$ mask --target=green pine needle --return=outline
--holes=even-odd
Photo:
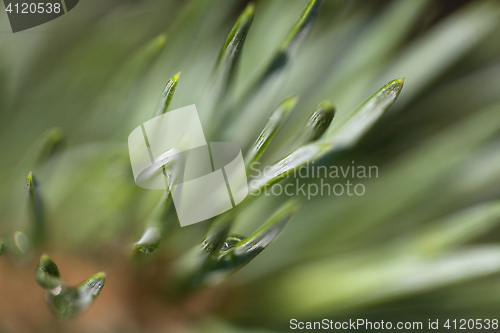
[[[322,101],[318,106],[315,112],[311,115],[303,129],[298,133],[299,137],[296,141],[296,146],[301,146],[306,144],[317,140],[322,137],[329,127],[335,115],[335,110],[329,101]]]
[[[237,243],[234,248],[231,255],[231,260],[241,263],[247,263],[265,249],[278,235],[293,215],[299,208],[298,200],[291,199],[283,205],[269,218],[267,222],[253,234],[249,237]]]
[[[46,132],[45,136],[41,139],[41,143],[39,151],[38,156],[35,161],[35,165],[41,164],[49,160],[53,156],[62,150],[65,142],[65,137],[61,129],[57,128],[53,128]]]
[[[335,125],[340,126],[337,132],[336,128],[331,128],[327,133],[325,139],[331,142],[335,146],[342,146],[345,148],[352,146],[369,130],[397,99],[403,87],[404,79],[400,78],[392,81],[383,87],[359,107],[344,123]]]
[[[45,223],[46,225],[45,216],[43,202],[40,191],[38,181],[31,171],[26,178],[26,184],[28,203],[28,209],[31,217],[32,225],[31,237],[32,237],[34,245],[37,247],[41,246],[45,239]]]
[[[241,55],[241,50],[251,25],[254,17],[255,7],[251,2],[245,9],[238,19],[225,41],[218,56],[216,67],[222,66],[226,66],[232,69],[234,68]]]
[[[52,310],[57,317],[61,319],[68,319],[73,317],[77,314],[86,309],[97,297],[101,292],[104,286],[105,280],[105,273],[100,272],[100,273],[95,274],[77,286],[75,287],[71,287],[63,286],[47,292],[47,298]]]
[[[170,215],[173,213],[173,207],[172,198],[169,192],[164,194],[148,219],[147,223],[147,227],[140,240],[135,244],[134,249],[144,253],[151,253],[157,250],[162,240],[166,235],[167,230],[169,230],[171,226],[168,222],[173,222],[173,216]]]
[[[251,2],[245,9],[236,22],[225,41],[221,49],[215,66],[210,85],[203,102],[204,111],[209,115],[214,115],[214,123],[208,131],[213,131],[212,135],[217,135],[216,130],[225,119],[228,111],[225,104],[225,98],[231,90],[236,74],[243,47],[254,17],[254,6]]]
[[[171,78],[167,83],[161,95],[160,101],[160,105],[158,109],[155,114],[155,116],[158,116],[164,114],[167,110],[174,95],[181,72],[179,72]]]
[[[56,288],[60,286],[59,271],[57,265],[46,255],[42,255],[39,263],[35,269],[35,279],[39,286],[45,289],[51,290]]]
[[[452,250],[458,247],[466,242],[486,233],[491,230],[500,223],[500,201],[494,201],[477,205],[455,213],[453,215],[432,223],[426,228],[419,233],[414,242],[415,246],[424,253],[437,253]]]
[[[303,12],[286,37],[281,44],[278,51],[271,61],[268,67],[259,81],[259,85],[262,86],[265,81],[271,76],[282,70],[290,60],[290,58],[298,48],[300,44],[308,34],[319,12],[322,0],[310,0]]]
[[[293,96],[284,100],[273,113],[265,124],[264,128],[255,142],[249,149],[245,158],[245,162],[247,170],[253,163],[257,162],[268,146],[288,118],[292,110],[297,103],[297,98]]]

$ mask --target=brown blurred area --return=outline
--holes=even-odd
[[[124,256],[106,259],[106,265],[102,260],[95,260],[77,253],[54,253],[49,254],[58,264],[62,279],[66,284],[72,286],[82,282],[82,278],[86,278],[100,271],[105,271],[106,275],[105,287],[95,302],[86,310],[71,319],[59,320],[53,315],[45,298],[46,291],[39,287],[34,278],[34,264],[16,266],[4,256],[0,261],[0,332],[38,332],[42,333],[69,332],[81,333],[88,332],[189,332],[197,320],[219,309],[224,299],[225,291],[223,286],[197,292],[178,300],[168,300],[163,291],[168,283],[157,278],[164,275],[161,271],[168,267],[168,263],[160,261],[152,261],[138,267],[132,267],[132,263]]]

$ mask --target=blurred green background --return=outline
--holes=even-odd
[[[134,182],[128,157],[127,136],[135,128],[152,117],[164,84],[177,72],[182,72],[170,109],[196,104],[204,127],[210,128],[213,119],[204,102],[218,53],[234,23],[248,2],[231,0],[143,1],[82,0],[71,12],[42,26],[12,34],[5,11],[0,14],[0,237],[8,245],[14,231],[29,229],[25,184],[26,175],[32,170],[39,179],[47,215],[47,242],[43,249],[57,264],[65,281],[75,285],[97,271],[107,271],[106,285],[94,305],[73,320],[59,321],[52,317],[44,299],[44,292],[34,281],[35,256],[19,262],[0,256],[0,332],[260,332],[289,331],[289,320],[310,321],[328,318],[337,321],[361,318],[377,321],[420,321],[427,325],[428,319],[497,319],[500,306],[500,61],[500,1],[401,0],[397,1],[324,0],[313,28],[286,67],[286,78],[278,90],[264,94],[252,112],[236,112],[236,121],[207,134],[207,141],[222,139],[249,148],[278,102],[295,93],[300,99],[292,115],[262,159],[268,164],[283,156],[286,145],[298,133],[319,102],[328,98],[338,110],[331,128],[390,80],[405,77],[405,86],[396,103],[355,147],[322,158],[316,165],[351,165],[378,166],[379,177],[362,181],[367,190],[363,196],[316,196],[309,200],[300,197],[302,207],[271,246],[223,284],[173,301],[162,294],[171,262],[200,242],[208,226],[208,221],[182,228],[177,223],[157,253],[144,257],[140,265],[127,260],[132,243],[141,237],[144,221],[163,193],[141,189]],[[263,71],[308,1],[256,0],[255,17],[244,46],[238,75],[227,98],[230,103],[239,100]],[[239,215],[234,232],[248,235],[259,227],[285,197],[263,196]],[[37,163],[42,138],[55,126],[64,133],[64,146],[49,159]]]

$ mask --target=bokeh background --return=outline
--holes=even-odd
[[[70,13],[41,26],[13,35],[4,9],[0,15],[0,236],[8,247],[14,232],[30,230],[24,181],[31,170],[39,179],[47,215],[47,241],[43,249],[58,265],[63,279],[72,286],[99,271],[107,271],[106,285],[95,303],[74,319],[59,321],[50,313],[44,293],[32,276],[40,252],[21,259],[4,254],[0,258],[0,332],[289,332],[289,320],[309,321],[327,318],[337,321],[361,318],[377,321],[419,321],[455,319],[497,319],[500,307],[500,67],[500,2],[492,1],[400,0],[396,1],[324,0],[318,17],[309,35],[286,67],[286,80],[251,112],[237,114],[235,123],[225,124],[206,138],[212,142],[216,136],[248,148],[277,104],[292,93],[300,99],[290,119],[263,156],[268,164],[283,156],[283,148],[298,133],[319,102],[330,99],[341,119],[393,78],[405,77],[405,87],[395,104],[355,147],[316,161],[316,165],[351,165],[378,166],[379,177],[362,181],[367,190],[363,196],[319,196],[300,199],[302,207],[271,246],[223,284],[173,300],[163,294],[172,262],[201,241],[209,222],[182,228],[177,224],[159,250],[135,263],[129,260],[131,245],[141,236],[146,218],[162,194],[135,186],[128,159],[127,138],[130,131],[153,116],[163,86],[176,72],[183,71],[170,109],[196,103],[204,127],[212,124],[203,103],[220,47],[248,1],[222,0],[159,1],[153,0],[82,0]],[[308,1],[256,0],[255,17],[243,50],[239,71],[228,101],[237,101],[263,71]],[[249,236],[286,197],[262,196],[239,216],[234,231]],[[38,153],[48,130],[59,128],[64,136],[63,145],[49,159],[38,161]],[[305,184],[319,179],[301,179]]]

